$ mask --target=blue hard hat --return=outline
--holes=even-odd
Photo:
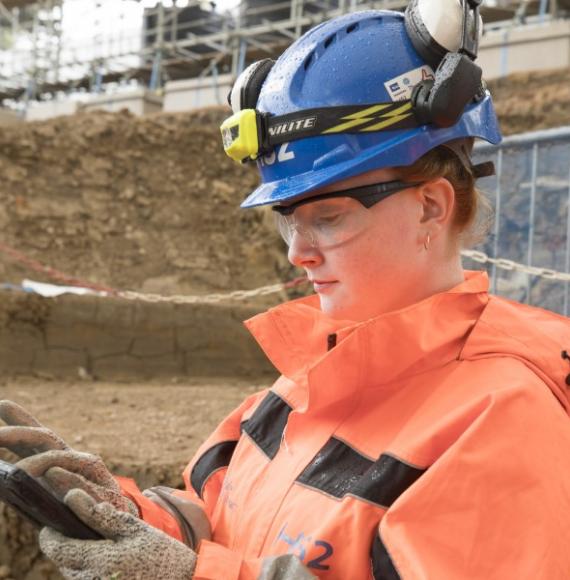
[[[259,112],[281,115],[311,108],[354,105],[395,101],[408,98],[414,85],[432,71],[415,49],[406,31],[403,13],[391,11],[371,10],[348,14],[323,23],[307,32],[284,52],[270,71],[261,89],[256,107]],[[313,136],[280,145],[270,154],[257,160],[262,182],[242,204],[243,208],[286,202],[306,196],[312,191],[341,180],[381,168],[411,165],[425,153],[443,143],[466,137],[480,138],[494,144],[500,143],[501,135],[489,92],[483,99],[467,106],[457,123],[445,129],[432,124],[412,128],[378,132]]]

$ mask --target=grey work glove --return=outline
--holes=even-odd
[[[110,503],[98,503],[82,490],[74,489],[65,496],[64,501],[76,515],[90,527],[101,534],[106,539],[98,540],[81,540],[71,539],[50,528],[43,528],[40,534],[40,548],[59,568],[64,577],[68,580],[188,580],[192,578],[196,563],[197,554],[188,547],[130,514],[116,510]]]
[[[262,568],[260,576],[257,580],[317,580],[317,577],[312,574],[302,563],[296,555],[289,554],[278,556],[266,558]]]
[[[22,459],[15,464],[32,476],[40,479],[59,499],[63,499],[67,492],[75,488],[83,489],[99,502],[109,502],[118,509],[138,516],[138,508],[132,501],[122,495],[118,484],[99,457],[91,454],[76,451],[69,447],[60,437],[37,421],[34,417],[16,403],[5,400],[0,402],[0,417],[8,426],[0,427],[0,447],[7,448]]]

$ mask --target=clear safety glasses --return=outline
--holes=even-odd
[[[390,181],[319,195],[304,199],[286,206],[277,205],[272,207],[276,214],[277,225],[280,233],[287,245],[291,245],[294,234],[297,233],[309,242],[313,247],[326,248],[342,244],[355,237],[367,228],[373,220],[373,214],[367,210],[377,203],[398,192],[421,185],[425,182]]]

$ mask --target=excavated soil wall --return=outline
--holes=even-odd
[[[496,79],[489,83],[489,88],[492,94],[502,131],[504,136],[565,126],[570,126],[570,68],[538,72],[517,73],[500,79]]]
[[[219,123],[227,114],[226,109],[213,109],[189,114],[161,114],[138,118],[126,112],[116,113],[95,112],[5,128],[0,133],[0,225],[2,242],[28,255],[77,278],[117,288],[150,292],[195,294],[253,288],[273,283],[290,274],[290,268],[268,211],[240,211],[239,203],[257,184],[257,174],[253,167],[242,166],[229,159],[221,149]],[[49,278],[15,261],[7,258],[0,260],[0,279],[5,282],[19,282],[23,276],[49,282]]]
[[[0,302],[0,365],[6,375],[51,376],[58,378],[90,377],[99,380],[123,380],[183,377],[201,378],[218,377],[261,377],[275,372],[241,321],[257,314],[259,309],[252,306],[152,304],[91,296],[65,296],[49,299],[23,293],[5,293]]]

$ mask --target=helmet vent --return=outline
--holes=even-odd
[[[308,55],[305,60],[303,66],[304,70],[308,70],[308,69],[323,53],[327,49],[337,40],[338,34],[338,30],[336,33],[332,34],[326,38],[322,44],[318,46],[315,50]],[[361,24],[360,22],[355,22],[350,25],[345,29],[345,33],[348,34],[355,31],[359,29]]]
[[[334,42],[336,35],[330,35],[324,42],[324,46],[325,50],[327,48]]]

